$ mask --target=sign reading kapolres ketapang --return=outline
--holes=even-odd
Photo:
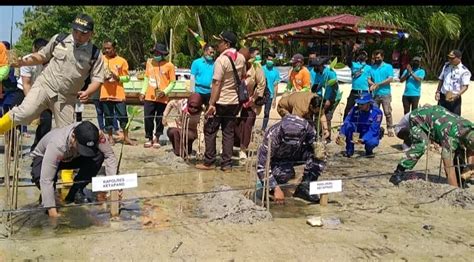
[[[124,189],[137,187],[137,172],[132,174],[127,174],[111,176],[107,176],[93,177],[92,180],[92,190],[93,192],[113,190]]]

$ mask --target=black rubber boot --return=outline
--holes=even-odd
[[[395,169],[394,175],[391,176],[389,180],[389,182],[390,182],[396,186],[398,186],[399,183],[403,181],[402,175],[403,177],[403,172],[405,171],[405,167],[404,169],[401,165],[398,165],[396,171]]]
[[[313,203],[319,203],[320,200],[318,195],[310,195],[309,192],[309,186],[310,182],[315,181],[317,180],[318,176],[304,175],[302,180],[300,184],[297,187],[293,195],[293,197],[295,197],[300,198]]]
[[[65,203],[68,204],[75,202],[76,204],[87,203],[91,202],[86,196],[83,191],[84,187],[80,186],[81,185],[74,184],[69,191],[69,192],[65,199]]]

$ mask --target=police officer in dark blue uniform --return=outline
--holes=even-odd
[[[356,100],[357,105],[352,108],[347,116],[344,120],[344,122],[340,130],[339,136],[336,142],[342,145],[345,138],[346,150],[343,154],[347,157],[351,157],[354,153],[354,143],[361,144],[365,144],[366,157],[374,157],[373,149],[378,146],[384,131],[381,125],[383,114],[381,110],[376,106],[374,106],[371,94],[367,93],[362,95],[362,97]],[[353,133],[358,133],[360,134],[358,138],[353,139]]]

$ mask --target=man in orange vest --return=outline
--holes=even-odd
[[[128,118],[125,101],[125,93],[123,83],[129,82],[128,65],[127,61],[116,53],[116,42],[109,40],[105,40],[103,43],[103,52],[104,56],[103,59],[106,73],[104,82],[100,91],[100,100],[103,104],[105,123],[105,129],[108,134],[109,144],[114,145],[114,140],[112,135],[113,129],[114,113],[116,115],[124,134],[123,143],[129,145],[133,145],[137,144],[130,140],[126,126],[128,122]]]
[[[140,99],[144,104],[144,112],[145,134],[147,141],[144,145],[145,148],[160,148],[159,138],[163,133],[164,126],[163,126],[162,121],[163,113],[169,100],[168,95],[172,90],[176,82],[175,67],[172,63],[166,60],[165,58],[169,53],[165,45],[161,43],[157,43],[151,52],[154,58],[148,60],[146,64],[144,84],[141,91]]]

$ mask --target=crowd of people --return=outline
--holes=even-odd
[[[233,147],[240,147],[239,158],[245,159],[254,129],[264,131],[264,139],[258,150],[257,174],[260,180],[264,179],[266,158],[270,156],[269,185],[276,201],[283,202],[284,195],[279,185],[287,183],[295,174],[293,166],[305,163],[303,179],[293,196],[313,202],[319,201],[318,197],[309,194],[309,182],[317,180],[327,162],[317,153],[322,143],[331,143],[332,116],[341,99],[336,70],[330,67],[327,59],[310,50],[307,63],[302,53],[291,57],[288,83],[283,96],[277,103],[280,74],[274,63],[275,53],[253,47],[237,49],[238,38],[232,31],[224,31],[214,37],[216,45],[205,44],[202,56],[192,62],[191,73],[194,84],[194,92],[188,99],[172,100],[169,96],[176,84],[175,66],[167,58],[169,51],[164,43],[156,43],[151,50],[152,58],[146,61],[145,76],[139,98],[144,104],[145,148],[160,148],[159,138],[167,127],[167,135],[177,156],[188,157],[192,152],[193,143],[198,137],[198,133],[203,132],[205,144],[204,161],[195,165],[198,170],[214,170],[216,166],[216,147],[218,130],[222,131],[222,150],[220,154],[220,169],[225,172],[232,172]],[[49,40],[39,39],[34,41],[31,54],[8,64],[6,53],[7,46],[0,43],[0,77],[3,81],[3,115],[0,119],[0,134],[7,133],[14,126],[27,125],[39,118],[39,124],[32,150],[32,179],[41,190],[42,202],[50,216],[57,216],[54,188],[60,170],[79,169],[65,202],[86,201],[83,190],[105,162],[107,176],[117,173],[117,160],[111,147],[117,140],[129,145],[136,145],[126,128],[128,121],[124,83],[130,81],[127,60],[116,53],[117,42],[104,40],[100,49],[91,42],[95,23],[90,16],[81,13],[73,20],[71,34],[57,34]],[[391,88],[394,76],[393,66],[384,60],[384,50],[376,50],[370,55],[365,51],[356,47],[347,63],[352,73],[352,85],[344,111],[344,121],[338,132],[336,143],[345,146],[343,157],[353,157],[355,144],[364,144],[366,157],[375,157],[374,150],[386,132],[381,123],[385,114],[388,135],[402,138],[407,151],[390,180],[394,184],[400,183],[404,171],[412,169],[431,141],[442,146],[448,183],[458,186],[454,173],[452,152],[461,149],[467,150],[469,164],[474,164],[474,126],[471,122],[461,117],[461,97],[467,90],[472,73],[461,63],[462,53],[458,50],[451,51],[439,77],[439,85],[435,95],[440,105],[418,107],[425,74],[420,56],[413,57],[409,63],[404,61],[399,80],[406,83],[402,100],[405,116],[399,124],[393,124]],[[88,121],[74,121],[75,106],[90,99],[95,103],[99,128]],[[276,109],[282,120],[268,128],[271,109]],[[262,126],[256,129],[255,120],[263,108],[264,114]],[[178,116],[174,122],[168,120],[171,110],[177,110]],[[18,81],[12,73],[15,67],[20,67],[20,77]],[[198,131],[202,113],[205,117],[203,129]],[[51,130],[53,115],[56,129]]]

